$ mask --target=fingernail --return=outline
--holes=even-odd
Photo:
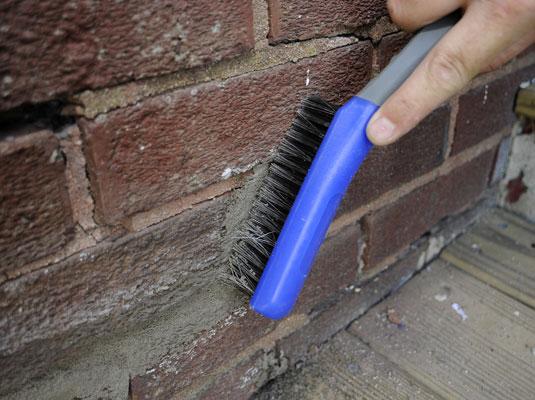
[[[369,135],[374,139],[378,141],[383,142],[390,141],[394,136],[395,130],[395,126],[390,120],[385,117],[381,117],[376,120],[371,122],[368,128]]]

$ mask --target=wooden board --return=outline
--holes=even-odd
[[[430,400],[439,398],[399,369],[385,358],[375,352],[359,340],[345,331],[341,331],[329,343],[313,360],[299,370],[289,374],[269,385],[254,399],[259,400],[277,399],[292,400],[331,400],[335,399],[348,400],[354,399],[371,400],[396,399]]]
[[[502,210],[496,210],[494,212],[478,223],[468,232],[457,239],[441,253],[441,258],[451,263],[500,290],[535,308],[535,225]]]
[[[445,399],[471,399],[475,400],[504,399],[535,400],[535,311],[523,304],[441,260],[437,260],[398,291],[376,306],[349,327],[349,331],[379,353]],[[386,311],[394,308],[401,317],[402,328],[388,321]]]

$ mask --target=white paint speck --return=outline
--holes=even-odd
[[[456,303],[454,303],[453,302],[452,307],[461,317],[463,322],[464,321],[467,319],[467,316],[463,309]]]
[[[7,75],[5,75],[2,80],[4,84],[11,84],[13,82],[13,78],[11,76]]]
[[[306,86],[309,86],[310,82],[310,69],[307,69],[307,75],[306,82]]]
[[[164,48],[160,46],[156,46],[152,48],[151,51],[153,55],[158,55],[162,53],[164,49],[162,49]]]
[[[253,162],[248,164],[244,167],[243,168],[233,167],[226,168],[223,172],[221,176],[223,179],[227,179],[231,177],[233,175],[235,175],[246,172],[257,165],[260,161],[256,160]]]
[[[530,84],[530,83],[529,79],[528,81],[521,82],[520,84],[520,88],[523,89],[527,88]]]
[[[198,94],[198,90],[197,88],[193,88],[190,93],[193,97],[194,96]]]
[[[145,146],[144,145],[140,145],[139,148],[140,151],[144,151],[145,150]]]
[[[446,300],[448,296],[445,294],[438,294],[434,296],[435,300],[438,300],[436,301],[442,302]]]
[[[221,30],[221,23],[220,21],[216,21],[216,23],[212,26],[211,31],[215,34],[220,32]]]
[[[519,311],[515,311],[514,314],[517,318],[518,317],[520,316],[520,312]]]
[[[60,29],[56,29],[53,34],[56,36],[60,36],[64,34],[64,31]]]
[[[486,104],[488,97],[488,85],[485,85],[485,89],[483,101],[483,104]]]
[[[221,174],[222,179],[227,179],[231,177],[232,175],[232,168],[226,168],[222,174],[222,176]]]

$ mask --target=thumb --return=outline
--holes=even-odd
[[[368,138],[376,145],[386,145],[394,142],[404,135],[433,110],[463,88],[476,74],[485,69],[492,59],[523,33],[521,29],[522,24],[515,24],[518,20],[518,16],[498,13],[491,7],[496,7],[495,1],[472,3],[462,18],[440,41],[428,54],[407,80],[403,84],[383,105],[370,120],[367,129]],[[511,7],[510,13],[514,14],[515,8]]]

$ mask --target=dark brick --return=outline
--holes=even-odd
[[[111,0],[93,2],[86,0],[73,1],[67,0],[54,1],[8,0],[1,3],[2,21],[0,60],[1,109],[5,109],[27,102],[41,102],[55,97],[59,94],[68,94],[88,87],[95,88],[135,78],[140,78],[198,66],[241,54],[253,48],[252,9],[251,0],[232,0],[224,3],[205,0],[191,2],[186,0],[150,2],[138,0],[124,2]]]
[[[513,111],[516,93],[522,81],[535,77],[535,66],[531,66],[476,88],[461,96],[459,100],[459,109],[456,120],[455,133],[451,154],[454,155],[465,149],[474,145],[512,124],[517,119]]]
[[[353,224],[330,236],[325,239],[315,260],[305,284],[297,302],[292,312],[303,312],[307,313],[313,308],[320,305],[327,299],[335,293],[339,292],[352,283],[356,281],[357,276],[359,247],[358,243],[360,230],[358,224]]]
[[[447,175],[440,177],[429,183],[413,191],[400,199],[364,218],[364,231],[366,235],[366,246],[363,256],[366,269],[370,269],[381,264],[384,259],[404,248],[427,231],[442,218],[448,215],[462,211],[481,196],[487,185],[495,153],[494,149],[484,153],[473,160],[456,168]]]
[[[389,35],[382,38],[377,49],[377,64],[380,69],[386,68],[392,57],[399,53],[412,37],[412,34],[405,32],[400,32],[393,34]]]
[[[174,305],[189,298],[201,288],[217,283],[220,279],[218,274],[221,239],[220,233],[229,196],[222,196],[144,232],[133,234],[111,243],[102,245],[71,257],[65,261],[6,282],[0,286],[0,369],[0,387],[5,389],[20,380],[41,372],[41,368],[72,356],[70,348],[88,340],[114,331],[123,319],[142,320],[156,311],[160,312],[171,305],[158,303],[158,298],[172,292]],[[45,344],[41,346],[32,346],[35,342]],[[31,346],[33,352],[24,351]]]
[[[50,131],[44,130],[29,134],[5,137],[0,143],[0,254],[0,273],[10,274],[13,270],[29,262],[54,252],[63,247],[73,232],[73,222],[65,176],[65,163],[62,157],[58,141]]]
[[[444,152],[447,139],[450,111],[449,106],[442,106],[427,117],[410,132],[397,142],[391,145],[383,147],[374,147],[363,163],[349,187],[338,211],[339,216],[377,198],[384,193],[430,171],[440,165],[444,159]]]
[[[525,49],[519,54],[518,53],[517,58],[525,57],[526,56],[535,54],[535,44],[532,44]]]
[[[270,150],[277,146],[289,126],[300,103],[308,94],[318,93],[328,100],[338,103],[346,101],[368,81],[371,70],[372,47],[368,42],[334,50],[317,57],[230,79],[222,83],[209,83],[190,89],[184,89],[150,99],[136,105],[98,116],[95,120],[82,120],[80,124],[85,135],[91,184],[97,207],[97,215],[102,220],[113,223],[123,216],[156,206],[194,192],[208,185],[222,180],[222,173],[228,168],[245,168],[250,163],[267,161],[271,156]],[[305,85],[308,70],[310,77],[310,86]]]
[[[383,16],[388,15],[386,7],[386,0],[363,0],[359,1],[333,0],[317,2],[302,0],[295,1],[285,0],[268,0],[269,22],[270,28],[268,38],[272,42],[303,40],[323,36],[333,36],[338,34],[351,32],[357,28],[373,23]]]

